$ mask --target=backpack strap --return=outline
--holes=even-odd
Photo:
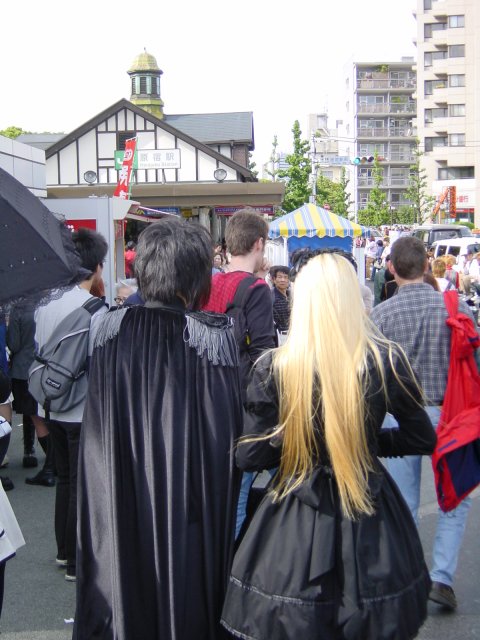
[[[243,278],[238,284],[233,299],[226,307],[225,312],[227,314],[234,308],[239,308],[243,314],[246,297],[251,286],[260,279],[251,274]],[[241,350],[247,346],[250,341],[248,333],[248,326],[245,338],[245,345],[239,345]]]
[[[231,302],[226,306],[225,313],[229,314],[228,311],[235,307],[243,308],[249,288],[260,278],[250,275],[243,278],[238,284],[233,298]]]
[[[93,296],[82,305],[92,316],[103,307],[106,305],[100,298]]]

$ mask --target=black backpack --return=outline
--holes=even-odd
[[[86,396],[88,380],[86,374],[87,369],[90,326],[92,316],[105,305],[101,299],[94,297],[87,299],[84,305],[74,310],[59,323],[48,340],[35,355],[34,361],[30,367],[28,384],[29,392],[45,410],[47,417],[50,411],[60,413],[68,411],[83,402]]]
[[[250,340],[248,332],[248,328],[244,310],[245,300],[249,289],[259,278],[251,275],[243,278],[238,285],[233,299],[226,307],[225,313],[234,320],[234,333],[239,349],[241,357],[246,354]]]

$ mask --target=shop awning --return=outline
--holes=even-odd
[[[269,237],[273,239],[280,237],[290,238],[291,237],[339,237],[343,238],[350,237],[366,237],[370,234],[368,228],[348,220],[312,203],[308,203],[303,205],[299,208],[271,222],[269,228]]]

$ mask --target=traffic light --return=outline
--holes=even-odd
[[[353,164],[357,165],[371,163],[374,161],[374,156],[365,156],[361,157],[355,157],[353,161]]]

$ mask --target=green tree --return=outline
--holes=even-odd
[[[393,217],[392,222],[397,224],[410,225],[414,224],[416,220],[416,212],[413,206],[409,205],[403,205],[397,208],[393,213]]]
[[[421,168],[421,158],[424,154],[419,148],[419,141],[417,138],[413,153],[416,161],[410,167],[410,171],[409,186],[405,192],[405,197],[410,201],[414,211],[414,217],[413,222],[421,224],[427,220],[430,216],[434,207],[435,201],[435,197],[428,194],[428,185],[426,175],[426,170]]]
[[[252,161],[252,154],[250,151],[248,154],[248,168],[252,173],[255,176],[253,177],[257,177],[258,175],[258,171],[254,168],[256,167],[256,163]]]
[[[311,191],[309,183],[309,178],[311,171],[311,164],[308,156],[310,148],[309,142],[302,139],[302,135],[298,119],[296,120],[292,128],[293,138],[293,153],[286,156],[286,161],[288,164],[288,168],[278,172],[278,177],[285,179],[286,184],[283,205],[283,209],[288,213],[308,202]]]
[[[269,176],[273,182],[277,181],[279,172],[278,164],[279,162],[279,155],[277,151],[278,142],[277,135],[275,135],[272,144],[272,151],[265,169],[265,173]]]
[[[30,133],[30,132],[25,131],[18,127],[13,126],[9,126],[11,127],[8,127],[4,130],[0,130],[0,135],[1,135],[8,138],[15,139],[19,136],[24,133]]]
[[[349,212],[349,208],[352,203],[348,189],[349,180],[344,166],[342,167],[340,181],[336,182],[322,175],[317,178],[316,189],[316,204],[323,207],[327,205],[333,213],[343,217],[348,218]]]
[[[373,168],[372,167],[373,186],[369,193],[369,197],[366,208],[358,212],[358,222],[363,225],[377,227],[391,223],[391,212],[387,200],[385,192],[381,188],[383,181],[383,169],[380,165],[377,154],[375,152]]]

